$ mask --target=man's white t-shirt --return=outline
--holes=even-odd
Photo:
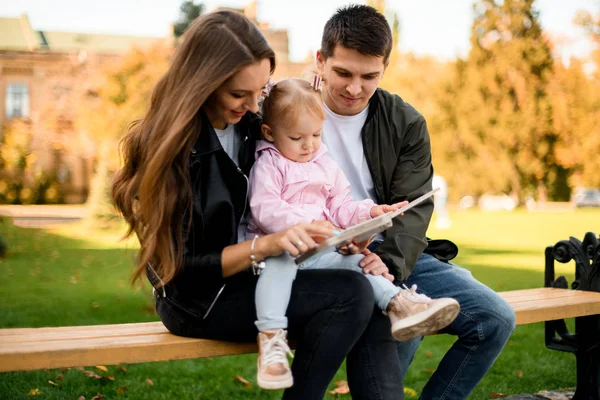
[[[351,186],[350,194],[354,200],[359,201],[366,199],[371,199],[376,202],[377,200],[373,182],[366,158],[364,154],[361,133],[363,127],[366,121],[368,113],[368,106],[358,114],[351,116],[342,116],[335,113],[329,109],[324,102],[325,120],[323,124],[323,141],[328,149],[328,154],[338,163]]]
[[[322,140],[326,145],[328,149],[328,153],[338,164],[351,185],[350,194],[353,200],[360,201],[366,199],[371,199],[378,203],[371,174],[364,153],[361,132],[368,115],[368,106],[358,114],[351,116],[342,116],[335,113],[329,109],[324,102],[325,120],[323,124]],[[378,234],[374,239],[383,240],[383,234]]]

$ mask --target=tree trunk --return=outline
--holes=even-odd
[[[94,227],[106,228],[110,227],[111,223],[119,217],[114,208],[110,194],[110,183],[109,158],[109,154],[111,147],[111,143],[108,139],[100,144],[97,156],[97,162],[93,177],[91,182],[89,195],[86,203],[87,213],[87,222]]]

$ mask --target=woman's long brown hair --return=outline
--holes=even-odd
[[[264,59],[270,59],[271,73],[275,67],[275,55],[258,28],[242,15],[232,11],[217,11],[197,18],[190,26],[179,42],[170,68],[159,81],[154,89],[149,110],[144,118],[133,123],[122,140],[120,149],[125,163],[115,175],[112,184],[112,197],[117,208],[124,217],[129,226],[126,238],[136,232],[141,245],[137,267],[133,275],[134,282],[144,276],[146,264],[150,263],[164,284],[170,282],[182,267],[185,238],[184,228],[190,226],[184,215],[191,216],[192,192],[188,168],[189,154],[200,133],[195,121],[197,114],[208,98],[218,87],[242,68]]]

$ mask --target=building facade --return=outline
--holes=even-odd
[[[32,138],[29,151],[35,155],[33,161],[36,169],[54,177],[60,184],[64,202],[71,203],[84,203],[88,194],[95,161],[95,147],[83,133],[77,131],[72,122],[72,111],[67,86],[61,94],[62,82],[72,82],[78,75],[83,65],[112,61],[117,62],[134,47],[140,48],[149,47],[161,41],[171,41],[172,37],[164,38],[34,30],[26,14],[16,18],[0,18],[0,127],[5,127],[16,119],[26,121],[26,126],[31,130]],[[256,2],[252,2],[244,9],[234,9],[243,13],[260,27],[276,53],[278,65],[275,78],[287,76],[299,76],[307,69],[308,63],[293,63],[289,62],[288,31],[272,29],[266,24],[256,20]]]

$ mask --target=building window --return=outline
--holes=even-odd
[[[5,106],[7,119],[16,118],[27,118],[29,115],[29,92],[27,84],[14,82],[7,84],[6,89]]]

